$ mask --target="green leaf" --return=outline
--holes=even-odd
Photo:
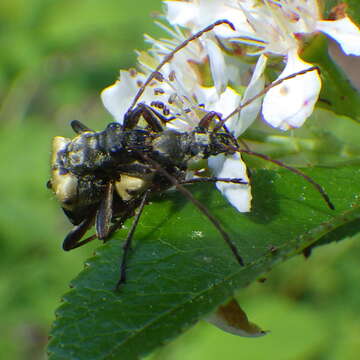
[[[50,359],[137,359],[183,332],[229,298],[236,290],[246,286],[277,264],[302,251],[339,228],[360,218],[359,200],[360,188],[360,171],[358,167],[306,169],[306,173],[322,185],[326,184],[326,190],[336,207],[335,212],[329,209],[317,191],[300,177],[283,170],[276,171],[258,170],[252,174],[253,190],[253,211],[248,214],[241,214],[227,204],[226,200],[210,185],[201,184],[190,188],[197,198],[204,203],[221,222],[242,255],[246,265],[241,267],[210,222],[190,202],[177,192],[167,192],[147,206],[135,234],[136,243],[130,257],[127,270],[128,281],[119,293],[113,292],[119,276],[119,263],[122,239],[126,236],[127,229],[120,230],[112,240],[100,247],[96,255],[87,262],[87,266],[72,283],[73,289],[64,296],[63,303],[57,311],[57,317],[51,333],[52,337],[49,347]],[[343,231],[340,236],[347,236]]]

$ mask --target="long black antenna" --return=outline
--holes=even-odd
[[[224,24],[228,25],[231,29],[235,31],[234,25],[230,21],[223,19],[215,22],[201,30],[185,40],[167,55],[164,58],[158,65],[155,69],[148,77],[145,82],[144,82],[135,96],[128,110],[128,112],[132,110],[145,90],[147,86],[155,77],[159,76],[159,70],[167,63],[171,60],[176,53],[188,45],[188,43],[197,39],[205,33],[210,31],[217,26]]]
[[[318,66],[313,66],[308,68],[289,75],[276,81],[275,81],[268,85],[261,91],[237,107],[227,116],[223,119],[221,121],[218,125],[217,128],[221,128],[225,123],[226,121],[237,113],[239,112],[245,107],[260,97],[266,94],[270,89],[279,85],[283,82],[312,71],[317,71],[320,75],[320,70]]]
[[[310,177],[301,171],[278,160],[276,160],[264,154],[255,152],[250,150],[230,147],[232,150],[240,153],[244,153],[261,158],[264,160],[271,162],[292,172],[300,176],[306,180],[309,183],[319,192],[330,209],[334,210],[335,208],[329,197],[321,185],[316,182]]]

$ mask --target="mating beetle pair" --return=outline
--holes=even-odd
[[[321,186],[299,171],[282,163],[246,149],[241,149],[236,139],[227,129],[226,122],[217,112],[204,112],[204,116],[193,130],[181,133],[166,126],[175,117],[167,117],[156,110],[154,106],[149,106],[142,103],[136,104],[151,80],[160,75],[159,70],[180,50],[190,42],[216,26],[228,22],[222,20],[213,24],[186,40],[165,57],[140,88],[123,120],[123,124],[117,123],[110,123],[103,132],[95,132],[76,120],[71,123],[73,130],[78,134],[72,139],[56,136],[53,141],[51,167],[51,179],[47,185],[54,192],[68,218],[76,226],[65,238],[63,245],[64,250],[70,250],[83,245],[95,238],[105,240],[129,218],[135,216],[132,227],[125,242],[118,286],[126,281],[126,259],[134,232],[144,206],[153,195],[161,193],[174,186],[193,202],[208,218],[218,230],[231,250],[239,264],[243,266],[243,261],[235,246],[217,219],[182,186],[196,182],[224,182],[247,185],[247,182],[239,178],[186,178],[190,161],[194,159],[206,159],[211,156],[222,154],[228,155],[243,152],[269,160],[300,175],[317,188],[329,206],[334,208]],[[96,234],[83,240],[85,233],[95,223]],[[241,106],[243,107],[265,92],[261,92]],[[314,67],[293,75],[300,75],[306,71],[315,71]],[[241,107],[234,110],[231,115],[241,110]]]
[[[53,141],[53,152],[51,168],[52,174],[49,185],[60,202],[65,213],[75,227],[66,237],[63,244],[64,250],[70,250],[86,243],[95,237],[81,240],[87,230],[95,223],[96,237],[103,240],[107,239],[112,232],[122,225],[124,221],[135,214],[135,210],[140,207],[138,215],[151,195],[160,193],[173,186],[181,186],[195,182],[221,181],[242,184],[247,184],[241,179],[205,178],[185,179],[189,161],[195,158],[203,159],[220,154],[233,154],[237,146],[237,142],[231,134],[219,128],[209,129],[218,114],[211,112],[207,113],[196,128],[189,132],[180,132],[170,129],[164,129],[167,119],[147,105],[139,104],[136,108],[128,113],[123,125],[111,122],[103,132],[94,132],[76,120],[72,122],[72,128],[78,134],[73,140],[56,136]],[[226,241],[240,264],[243,262],[235,247],[226,235]],[[210,219],[221,233],[225,233],[216,219]],[[123,277],[119,283],[125,282],[125,270],[122,269]],[[131,236],[128,240],[129,244],[125,248],[130,246]],[[141,127],[139,123],[146,123]]]

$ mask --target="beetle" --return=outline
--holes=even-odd
[[[234,154],[237,143],[232,135],[224,131],[210,129],[211,120],[220,115],[214,112],[208,112],[193,131],[183,132],[164,128],[167,119],[147,105],[140,103],[136,108],[127,114],[123,124],[110,123],[104,131],[97,132],[90,129],[77,120],[70,123],[77,135],[72,139],[57,136],[53,140],[51,167],[51,179],[48,184],[61,204],[66,215],[75,226],[66,237],[63,243],[64,250],[70,250],[83,245],[94,237],[80,241],[87,230],[95,223],[96,237],[105,241],[114,230],[135,214],[135,210],[141,205],[141,210],[151,195],[160,193],[175,185],[188,195],[182,185],[202,181],[221,181],[242,184],[248,184],[242,179],[207,178],[185,179],[189,161],[195,158],[203,159],[220,154]],[[207,213],[203,206],[195,203],[205,213],[222,234],[238,262],[243,266],[243,261],[233,244],[217,220]],[[111,222],[120,219],[115,226],[111,226]],[[138,124],[142,121],[146,123],[145,127]],[[130,237],[125,247],[130,247]]]
[[[129,218],[134,217],[132,226],[124,243],[124,249],[117,288],[126,281],[126,261],[132,238],[144,206],[152,196],[161,193],[174,186],[193,202],[207,217],[220,233],[239,264],[244,265],[243,259],[220,223],[183,185],[198,182],[226,182],[247,185],[247,181],[240,178],[186,178],[189,162],[195,159],[204,159],[221,154],[230,155],[238,152],[257,156],[280,165],[301,176],[318,189],[330,208],[334,208],[327,195],[320,185],[298,170],[266,156],[240,147],[236,139],[225,126],[228,119],[213,111],[205,111],[198,125],[192,131],[182,132],[166,127],[167,123],[177,117],[162,114],[156,110],[158,103],[151,106],[138,102],[145,89],[155,77],[161,77],[160,70],[175,54],[190,42],[216,26],[224,23],[233,25],[225,20],[220,20],[187,39],[164,58],[141,86],[123,119],[123,124],[112,122],[102,131],[94,131],[75,119],[70,123],[76,135],[73,139],[55,136],[52,143],[51,178],[47,185],[54,193],[69,220],[75,225],[65,238],[63,245],[64,250],[70,250],[83,245],[97,237],[104,241]],[[230,116],[237,112],[267,91],[266,87],[264,90],[233,111]],[[300,75],[307,71],[315,71],[315,67],[299,72],[272,84],[271,87],[292,77]],[[94,223],[96,232],[94,236],[81,240],[88,230]]]

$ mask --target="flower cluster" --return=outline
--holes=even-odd
[[[270,126],[283,130],[300,127],[311,114],[319,95],[321,82],[318,72],[300,57],[304,47],[320,31],[339,43],[345,54],[360,55],[360,30],[345,13],[344,6],[339,6],[331,13],[331,19],[323,19],[319,2],[315,0],[169,0],[164,2],[166,9],[166,18],[170,26],[161,25],[171,36],[167,39],[156,39],[145,36],[152,47],[148,52],[140,52],[138,58],[139,70],[120,71],[120,79],[101,93],[104,105],[117,121],[122,122],[123,118],[139,89],[165,56],[170,53],[190,36],[223,18],[234,26],[224,23],[187,44],[170,59],[161,69],[161,78],[155,77],[145,89],[140,101],[160,109],[175,119],[167,125],[180,131],[188,131],[196,126],[206,111],[216,111],[225,118],[244,103],[248,105],[231,117],[226,123],[227,128],[237,137],[243,133],[261,113],[262,117]],[[247,180],[246,167],[239,154],[229,156],[218,156],[209,159],[209,166],[218,177],[226,178],[235,177]],[[217,182],[217,187],[240,212],[250,211],[251,197],[250,186]],[[303,72],[273,87],[262,96],[248,102],[265,89],[265,66],[274,61],[286,63],[275,82],[290,75]],[[233,89],[244,89],[243,95]],[[245,80],[249,78],[246,74],[252,74],[246,85]]]

